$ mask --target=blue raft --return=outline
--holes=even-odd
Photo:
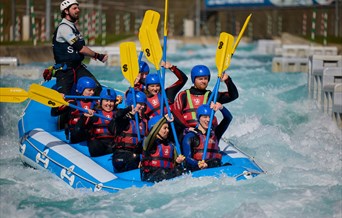
[[[90,189],[94,191],[104,190],[110,192],[116,192],[125,188],[149,186],[153,185],[153,183],[141,181],[139,169],[134,170],[122,173],[115,173],[112,164],[112,155],[106,155],[99,157],[90,157],[86,142],[71,144],[66,139],[64,130],[57,130],[57,117],[51,117],[50,112],[51,108],[37,102],[30,100],[21,117],[18,123],[19,137],[20,140],[19,149],[21,160],[26,164],[37,169],[46,169],[56,175],[72,187]],[[215,168],[206,169],[190,173],[192,177],[214,176],[218,177],[225,175],[229,177],[233,177],[237,180],[252,178],[264,172],[260,166],[250,157],[238,149],[233,144],[228,143],[222,151],[222,158],[223,166]],[[55,79],[43,84],[43,85],[50,88],[55,84]],[[120,96],[124,94],[121,92],[117,91]]]

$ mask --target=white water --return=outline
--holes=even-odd
[[[18,143],[17,122],[25,104],[8,104],[0,103],[0,134],[1,139],[0,154],[0,217],[7,217],[216,217],[342,217],[341,158],[341,132],[328,116],[318,110],[314,101],[307,98],[306,73],[271,73],[272,57],[259,55],[254,49],[254,44],[240,44],[232,60],[228,72],[237,86],[241,97],[226,105],[234,116],[233,120],[225,136],[241,149],[255,158],[268,173],[249,180],[236,182],[231,178],[183,178],[172,181],[164,181],[152,187],[126,189],[116,194],[100,192],[94,193],[83,190],[72,190],[65,183],[48,172],[40,171],[25,167],[19,158]],[[168,59],[189,75],[191,67],[197,64],[207,64],[215,73],[215,47],[204,47],[192,45],[180,49],[177,55],[168,55]],[[124,90],[129,86],[121,74],[119,68],[109,67],[89,67],[103,84]],[[1,79],[1,87],[19,87],[28,90],[29,84],[41,82],[36,79],[24,79],[17,75],[4,75]],[[168,71],[166,85],[170,85],[175,79]],[[38,63],[33,66],[43,69],[50,63]],[[216,78],[212,76],[210,87],[214,86]],[[186,87],[191,86],[190,77]],[[221,84],[221,90],[226,87]]]

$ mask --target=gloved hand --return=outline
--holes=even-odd
[[[97,53],[95,51],[95,53],[94,59],[97,60],[101,60],[99,61],[104,62],[104,59],[106,55],[104,54]]]
[[[120,95],[119,94],[116,98],[115,104],[117,105],[121,103],[123,101],[123,97]]]
[[[50,81],[53,75],[53,67],[48,67],[50,68],[45,69],[43,73],[43,77],[45,81]]]

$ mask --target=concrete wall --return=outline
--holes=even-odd
[[[50,46],[36,46],[38,47],[30,46],[0,46],[0,52],[1,56],[6,57],[17,57],[19,60],[19,64],[25,64],[33,62],[52,62],[54,61],[52,47]]]

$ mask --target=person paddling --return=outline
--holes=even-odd
[[[158,74],[148,74],[145,81],[146,86],[145,93],[147,97],[147,103],[146,114],[149,119],[155,116],[160,114],[160,104],[162,96],[161,95],[160,84],[160,80]],[[165,89],[166,96],[169,102],[169,105],[172,105],[177,94],[183,87],[186,83],[188,79],[186,75],[180,70],[169,62],[161,62],[161,66],[169,70],[174,73],[178,80],[170,86]],[[164,106],[164,114],[168,112]]]
[[[141,179],[144,181],[154,182],[158,182],[163,180],[168,179],[181,175],[184,171],[183,167],[181,164],[186,158],[182,155],[177,154],[175,146],[169,139],[169,122],[173,122],[171,118],[170,120],[167,114],[163,117],[159,115],[152,118],[148,121],[149,135],[145,138],[143,146],[142,164],[140,169],[141,173]]]
[[[133,94],[129,91],[126,98],[126,103],[127,107],[124,109],[119,109],[116,114],[115,118],[110,122],[109,127],[110,132],[115,136],[114,141],[113,153],[112,162],[114,168],[116,172],[122,172],[130,170],[137,169],[139,165],[140,161],[140,157],[142,149],[142,141],[144,137],[147,133],[147,125],[146,120],[144,114],[146,103],[146,97],[144,93],[139,91],[135,91],[136,108],[133,105]],[[136,122],[134,114],[138,112],[138,124]],[[139,132],[141,140],[138,139],[137,124],[139,128]]]
[[[186,165],[187,169],[193,171],[201,169],[221,166],[221,162],[222,156],[220,153],[219,142],[222,136],[228,127],[232,119],[231,113],[224,107],[219,103],[211,105],[212,109],[207,104],[199,106],[196,113],[197,121],[198,122],[195,128],[186,129],[186,133],[182,141],[182,151],[186,158]],[[215,111],[220,110],[223,116],[223,118],[219,125],[211,130],[208,146],[205,159],[203,158],[204,146],[205,144],[210,117],[211,111],[213,110]]]
[[[90,156],[95,157],[113,153],[112,152],[112,148],[114,139],[114,135],[108,130],[109,121],[115,117],[116,106],[116,102],[117,96],[115,90],[111,88],[103,88],[100,94],[100,103],[96,109],[96,111],[90,111],[90,113],[84,113],[79,120],[76,125],[75,129],[84,129],[90,133],[90,137],[87,141],[87,145],[89,150]],[[109,119],[109,120],[104,119],[97,116],[93,116],[95,112],[100,114]]]
[[[75,126],[81,116],[83,112],[68,106],[63,105],[59,107],[51,109],[51,116],[59,116],[59,128],[65,128],[65,131],[67,140],[70,140],[70,143],[75,143],[87,140],[88,136],[87,132],[82,128],[75,129]],[[96,87],[96,82],[92,78],[88,77],[81,77],[78,81],[76,87],[76,91],[78,95],[85,97],[84,99],[72,99],[68,100],[69,104],[73,104],[80,107],[89,110],[91,114],[94,112],[93,110],[96,104],[96,100],[89,98],[87,99],[86,97],[90,97],[94,95],[94,91]]]

